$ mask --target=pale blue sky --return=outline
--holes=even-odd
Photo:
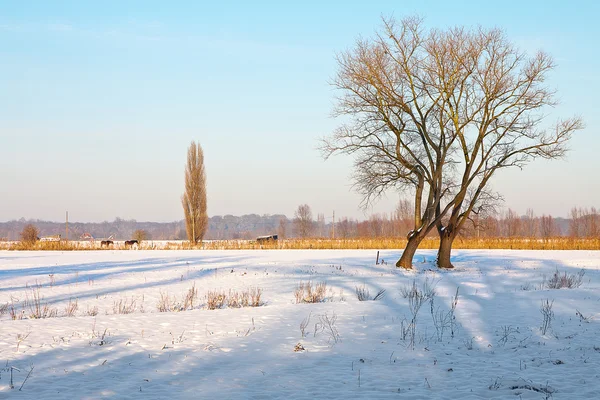
[[[186,151],[191,140],[198,140],[204,148],[208,181],[209,215],[283,213],[291,217],[298,204],[308,203],[315,213],[363,218],[359,197],[350,188],[351,159],[341,156],[324,162],[316,149],[319,138],[330,133],[339,122],[330,117],[335,94],[328,82],[336,72],[335,53],[351,47],[358,36],[369,36],[380,26],[380,16],[422,15],[430,28],[456,25],[502,27],[513,41],[526,51],[545,50],[554,56],[558,65],[549,83],[558,90],[561,103],[552,119],[575,114],[583,116],[588,127],[574,138],[567,161],[536,162],[524,170],[501,174],[493,185],[506,197],[506,204],[522,214],[530,206],[538,213],[566,216],[571,206],[600,207],[598,108],[600,57],[598,51],[600,6],[594,1],[518,1],[497,2],[399,1],[338,1],[268,2],[224,1],[220,2],[114,1],[91,2],[71,1],[0,2],[0,222],[21,217],[62,220],[67,209],[72,221],[109,221],[116,217],[167,222],[183,218],[180,202]],[[390,212],[399,196],[391,193],[367,212]]]

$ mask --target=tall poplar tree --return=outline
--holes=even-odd
[[[188,149],[186,169],[185,170],[185,191],[181,198],[184,211],[187,237],[189,241],[195,244],[201,242],[208,228],[207,200],[206,181],[206,176],[204,164],[204,157],[201,145],[192,141]]]

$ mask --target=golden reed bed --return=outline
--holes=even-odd
[[[138,248],[144,250],[185,250],[189,249],[224,250],[279,249],[371,249],[378,250],[403,249],[406,244],[406,239],[398,238],[358,238],[356,239],[287,239],[264,243],[258,243],[252,240],[211,240],[195,246],[186,241],[171,241],[167,240],[155,241],[149,240],[142,243]],[[548,239],[526,238],[456,238],[453,249],[504,249],[527,250],[600,250],[600,238],[579,238],[557,237]],[[33,243],[17,242],[0,242],[0,250],[76,251],[81,250],[103,250],[126,249],[123,243],[117,241],[113,246],[101,248],[100,242],[78,241],[38,242]],[[427,238],[420,245],[420,249],[436,249],[439,242],[437,238]]]

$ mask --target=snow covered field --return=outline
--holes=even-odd
[[[73,398],[156,399],[172,398],[275,399],[347,398],[482,399],[585,399],[600,398],[600,251],[455,251],[453,272],[439,272],[433,266],[435,251],[418,251],[414,271],[397,270],[393,265],[400,252],[386,250],[380,256],[390,264],[375,265],[375,251],[142,251],[0,252],[0,398],[69,399]],[[206,310],[207,291],[240,291],[261,288],[263,306]],[[325,302],[296,305],[295,292],[300,282],[327,283]],[[157,306],[167,295],[180,301],[194,284],[199,294],[193,310],[159,313]],[[574,289],[548,289],[546,284],[556,270],[573,274],[585,269],[582,286]],[[408,293],[414,280],[419,293],[427,294],[426,281],[434,288],[433,309],[428,297],[418,312],[414,326]],[[367,289],[372,297],[385,288],[382,300],[358,301],[355,287]],[[542,301],[552,306],[553,317],[543,335]],[[32,319],[37,294],[40,306],[58,317]],[[76,302],[75,317],[65,316],[69,302]],[[452,318],[451,306],[458,287],[458,301]],[[129,314],[119,314],[119,306],[135,310]],[[302,321],[309,321],[302,332]]]

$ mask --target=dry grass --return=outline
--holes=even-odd
[[[361,285],[363,286],[356,286],[355,289],[357,297],[359,301],[366,301],[370,300],[370,293],[368,289],[365,285]]]
[[[326,295],[326,291],[327,284],[324,282],[317,283],[314,287],[311,281],[305,283],[301,281],[296,288],[295,292],[294,292],[296,303],[313,303],[324,302]]]
[[[232,308],[236,308],[247,307],[249,304],[249,293],[248,291],[240,293],[230,289],[228,294],[227,301],[228,307]]]
[[[206,296],[207,300],[207,309],[212,310],[224,308],[227,296],[226,296],[225,292],[213,291],[208,291]]]
[[[376,301],[381,299],[384,297],[386,290],[381,288],[373,298],[371,298],[370,292],[366,285],[361,285],[363,286],[356,286],[355,289],[356,294],[359,301],[368,301],[372,300]]]
[[[454,249],[503,249],[526,250],[600,250],[600,238],[579,238],[557,237],[548,239],[526,238],[496,238],[474,239],[457,239],[454,244]]]
[[[198,292],[196,288],[194,283],[186,293],[183,300],[183,309],[185,310],[194,308],[194,303],[198,296]]]
[[[78,241],[60,241],[55,241],[57,242],[48,241],[26,242],[22,241],[18,242],[8,242],[0,244],[0,249],[5,250],[11,250],[22,251],[26,250],[31,251],[64,251],[85,250],[89,250],[89,247]]]
[[[157,303],[157,310],[161,312],[184,311],[194,309],[194,305],[198,297],[198,292],[196,288],[194,283],[182,297],[182,301],[178,302],[175,297],[171,297],[166,293],[160,293],[160,297]]]
[[[218,309],[227,307],[232,308],[254,307],[258,307],[264,304],[261,299],[263,290],[257,287],[253,287],[240,292],[230,289],[227,294],[223,291],[209,291],[207,294],[207,303],[206,307],[210,310]]]
[[[136,308],[136,302],[134,298],[131,298],[129,302],[125,299],[121,299],[113,302],[113,314],[130,314],[135,312]]]
[[[173,306],[173,301],[168,294],[169,293],[164,293],[160,292],[160,297],[157,303],[157,310],[160,312],[167,312],[174,311]]]
[[[160,245],[148,241],[139,246],[140,249],[149,250],[195,250],[199,249],[216,250],[288,249],[322,249],[326,250],[337,249],[367,249],[380,250],[403,249],[408,241],[404,238],[396,237],[381,238],[325,239],[314,238],[310,239],[288,239],[258,243],[253,240],[226,240],[208,241],[194,245],[186,241],[175,241]],[[536,238],[466,238],[458,237],[454,243],[454,249],[503,249],[526,250],[600,250],[600,237],[592,238],[581,238],[557,237],[544,239]],[[57,250],[64,251],[87,250],[101,250],[99,242],[95,243],[73,241],[49,242],[38,241],[33,243],[19,242],[0,242],[0,250]],[[428,237],[421,242],[420,249],[437,249],[439,245],[439,239],[435,237]],[[125,249],[122,245],[115,244],[111,249]]]
[[[14,299],[11,299],[11,303],[9,305],[9,310],[10,316],[12,320],[19,320],[23,319],[25,313],[24,308],[24,306],[21,312],[19,312],[15,306],[15,304]]]
[[[90,309],[89,305],[85,313],[85,314],[89,316],[94,316],[98,315],[98,308],[99,307],[95,306],[91,308]]]
[[[258,307],[262,305],[263,305],[263,303],[261,299],[262,293],[262,289],[261,289],[257,287],[252,287],[254,288],[250,288],[250,306],[253,307]]]
[[[426,278],[422,285],[422,288],[418,288],[416,281],[417,280],[413,280],[411,285],[405,285],[400,287],[400,292],[403,298],[420,297],[424,297],[427,301],[435,297],[437,293],[435,287],[438,282]]]
[[[558,289],[567,288],[569,289],[578,288],[582,285],[585,272],[583,269],[576,273],[570,273],[564,272],[561,274],[557,268],[552,277],[548,280],[546,284],[548,289]]]
[[[407,240],[403,238],[359,238],[355,239],[288,239],[258,244],[254,241],[237,240],[215,241],[204,243],[202,248],[206,249],[225,250],[280,249],[322,249],[326,250],[335,249],[370,249],[379,250],[402,249],[406,246]],[[546,239],[526,238],[459,238],[454,241],[454,249],[504,249],[527,250],[600,250],[600,238],[577,238],[559,237]],[[437,249],[439,245],[439,239],[435,237],[423,239],[420,245],[419,249]],[[178,248],[176,243],[172,243],[170,248],[174,249]]]
[[[33,319],[42,319],[56,317],[58,316],[58,310],[55,308],[51,308],[48,303],[42,304],[43,298],[40,293],[40,285],[36,285],[31,288],[31,294],[32,298],[30,300],[28,295],[26,300],[23,306],[29,305],[30,312],[29,317]],[[13,314],[11,311],[11,317]]]
[[[76,298],[74,301],[71,299],[70,298],[69,302],[65,308],[65,316],[70,317],[74,317],[76,312],[78,309],[78,301]]]

